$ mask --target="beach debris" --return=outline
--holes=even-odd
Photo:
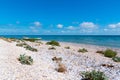
[[[52,40],[52,41],[45,43],[48,45],[56,46],[60,46],[59,42]]]
[[[70,47],[68,46],[66,46],[65,49],[70,49]]]
[[[52,50],[56,50],[56,48],[54,47],[50,47],[47,49]]]
[[[20,61],[21,65],[22,64],[32,65],[33,64],[33,60],[31,56],[28,56],[24,54],[23,55],[19,55],[21,56],[17,59]]]
[[[53,57],[52,59],[54,62],[55,60],[57,64],[58,63],[62,61],[62,58],[61,57],[57,58],[58,57]]]
[[[110,68],[115,67],[111,64],[102,64],[101,66]]]
[[[96,51],[96,53],[104,54],[104,51],[100,50]]]
[[[81,49],[79,49],[78,52],[82,52],[83,53],[88,52],[87,49],[83,48]]]

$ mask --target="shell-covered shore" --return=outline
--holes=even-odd
[[[82,79],[81,72],[86,71],[90,71],[94,70],[104,72],[105,74],[109,79],[110,80],[120,80],[120,64],[119,62],[115,62],[110,58],[105,57],[101,54],[95,52],[98,50],[104,50],[108,48],[106,47],[102,47],[90,45],[77,44],[71,43],[60,42],[60,46],[54,46],[55,48],[55,50],[50,50],[48,49],[52,46],[50,45],[46,45],[46,41],[41,41],[41,43],[32,42],[26,41],[26,43],[35,48],[39,51],[35,52],[33,52],[29,50],[24,49],[26,48],[16,46],[17,43],[19,43],[15,41],[9,42],[2,39],[0,39],[0,80],[80,80]],[[33,59],[33,64],[31,65],[25,65],[20,63],[17,58],[21,55],[19,54],[25,54],[31,56]],[[56,70],[57,67],[58,69],[58,63],[52,60],[53,57],[59,57],[62,59],[61,63],[65,65],[66,71],[63,73],[61,73]],[[88,52],[84,53],[77,52],[79,51],[77,50],[81,48],[84,48],[88,50]],[[120,56],[120,49],[112,49],[117,51],[117,56]],[[109,64],[114,66],[112,67],[102,66],[102,64]],[[66,49],[65,47],[69,45],[70,49]]]

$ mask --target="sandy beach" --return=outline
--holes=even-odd
[[[82,79],[81,72],[86,71],[90,71],[94,70],[99,71],[97,70],[104,72],[105,74],[109,79],[110,80],[120,80],[120,64],[119,62],[115,62],[110,58],[105,57],[101,54],[95,52],[99,50],[104,50],[108,48],[109,47],[96,46],[92,45],[76,44],[74,43],[60,42],[60,47],[58,46],[53,46],[57,49],[55,50],[49,50],[48,48],[52,47],[50,46],[52,45],[46,45],[46,42],[48,41],[42,41],[41,40],[42,44],[34,42],[25,41],[26,43],[35,48],[39,51],[35,52],[34,52],[24,49],[26,48],[16,46],[17,42],[13,41],[12,42],[8,42],[2,39],[0,39],[0,80],[80,80]],[[28,55],[32,57],[34,61],[32,65],[24,65],[19,62],[17,58],[21,55],[19,54],[24,54]],[[66,67],[66,72],[64,73],[57,72],[56,69],[58,67],[58,63],[57,63],[51,59],[54,57],[61,57],[62,59],[61,63]],[[81,48],[84,48],[88,50],[89,51],[85,53],[81,53],[77,51]],[[117,51],[118,54],[116,55],[120,57],[120,49],[118,48],[110,48],[112,49],[116,51]],[[114,66],[112,67],[100,66],[103,64],[110,64]],[[65,47],[69,45],[70,49],[66,49]]]

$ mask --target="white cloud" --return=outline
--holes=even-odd
[[[120,28],[120,22],[116,24],[109,24],[108,27],[111,28]]]
[[[33,23],[35,25],[33,26],[40,27],[42,24],[40,22],[37,21]]]
[[[57,27],[58,28],[63,28],[63,25],[62,24],[58,24]]]
[[[96,28],[98,26],[96,25],[92,22],[84,22],[80,24],[80,27],[85,28]]]
[[[68,26],[70,27],[67,27],[67,29],[72,30],[76,29],[72,26]]]

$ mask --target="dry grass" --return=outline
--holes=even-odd
[[[61,73],[65,73],[67,70],[64,64],[60,63],[59,62],[57,71]]]

